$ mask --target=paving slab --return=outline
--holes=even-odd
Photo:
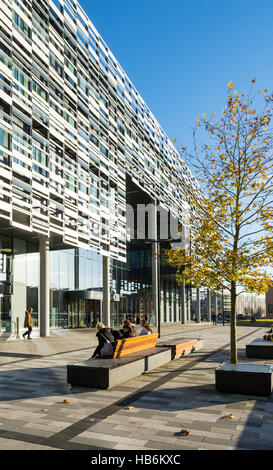
[[[161,331],[164,340],[186,336],[202,335],[204,347],[201,351],[177,360],[115,387],[108,391],[78,387],[68,387],[66,383],[66,365],[88,359],[96,345],[95,331],[60,331],[47,338],[36,339],[30,344],[21,340],[0,343],[0,449],[66,449],[78,450],[82,449],[151,450],[172,450],[273,449],[271,434],[273,423],[273,397],[256,397],[245,395],[220,393],[215,390],[215,368],[228,360],[229,327],[196,325],[177,325],[162,326]],[[245,345],[252,340],[263,336],[265,329],[256,327],[238,327],[239,350],[244,351]],[[188,437],[174,435],[183,427],[189,428],[192,432]],[[256,364],[273,365],[273,360],[260,361]],[[223,417],[232,412],[236,418],[230,420]],[[125,411],[125,404],[134,407]],[[70,404],[64,404],[64,399],[70,400]],[[243,358],[247,362],[252,362],[247,358]]]

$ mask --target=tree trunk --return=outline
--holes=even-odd
[[[234,364],[238,363],[237,362],[237,345],[236,324],[236,284],[233,280],[231,283],[231,306],[230,327],[230,362]]]

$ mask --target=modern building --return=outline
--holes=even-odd
[[[162,322],[191,320],[190,289],[177,288],[174,274],[166,267],[158,265],[158,259],[153,255],[159,248],[157,236],[162,227],[155,209],[159,206],[171,218],[185,224],[189,209],[184,192],[184,184],[189,182],[198,189],[196,180],[122,68],[76,0],[2,0],[0,4],[0,288],[0,319],[2,331],[12,331],[17,318],[23,328],[24,311],[28,305],[34,308],[34,322],[42,335],[49,335],[49,328],[86,327],[90,313],[92,326],[100,319],[109,324],[119,325],[125,314],[132,318],[136,314],[149,312],[155,324],[159,307]],[[148,203],[154,208],[147,232],[141,238],[135,220]],[[169,239],[169,229],[166,234],[164,240]]]
[[[267,293],[265,294],[266,312],[266,317],[269,318],[273,318],[273,286],[269,287]]]
[[[266,295],[263,294],[259,295],[252,293],[248,293],[246,294],[241,294],[237,299],[237,314],[240,315],[258,315],[263,317],[266,316],[266,311],[269,309],[266,309]]]

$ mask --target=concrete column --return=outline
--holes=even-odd
[[[159,288],[158,284],[159,280],[158,278],[159,260],[157,256],[158,256],[158,244],[154,242],[152,244],[152,293],[153,305],[154,323],[157,328],[158,324],[158,304]]]
[[[218,296],[216,292],[215,293],[215,314],[217,319],[218,311],[218,300],[217,302],[218,299],[217,298]]]
[[[181,292],[181,323],[184,324],[186,323],[187,317],[187,313],[186,298],[185,281],[185,280],[182,281]]]
[[[200,323],[201,321],[201,313],[200,296],[200,288],[196,288],[196,301],[197,311],[196,309],[197,313],[197,323]]]
[[[75,250],[74,261],[75,265],[74,263],[74,287],[77,291],[79,288],[79,250],[77,247]]]
[[[187,320],[190,321],[191,321],[192,313],[192,287],[191,285],[186,294],[186,302]]]
[[[50,336],[50,280],[49,257],[49,237],[42,235],[40,237],[40,337],[46,337]]]
[[[154,323],[157,328],[158,326],[159,302],[159,281],[160,283],[159,277],[160,261],[158,257],[159,253],[159,249],[157,241],[157,202],[155,199],[153,209],[153,214],[151,220],[152,226],[149,231],[154,241],[152,244],[152,293],[153,305]]]
[[[103,256],[103,292],[102,313],[102,322],[103,322],[105,326],[110,327],[111,325],[110,308],[110,261],[109,257],[105,256]]]
[[[207,310],[208,308],[207,317],[207,321],[210,322],[211,322],[211,290],[209,289],[207,289]]]

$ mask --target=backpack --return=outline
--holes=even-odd
[[[113,356],[114,350],[114,348],[110,341],[101,333],[100,333],[105,340],[105,342],[101,350],[100,355],[100,356],[104,357],[105,356]]]

